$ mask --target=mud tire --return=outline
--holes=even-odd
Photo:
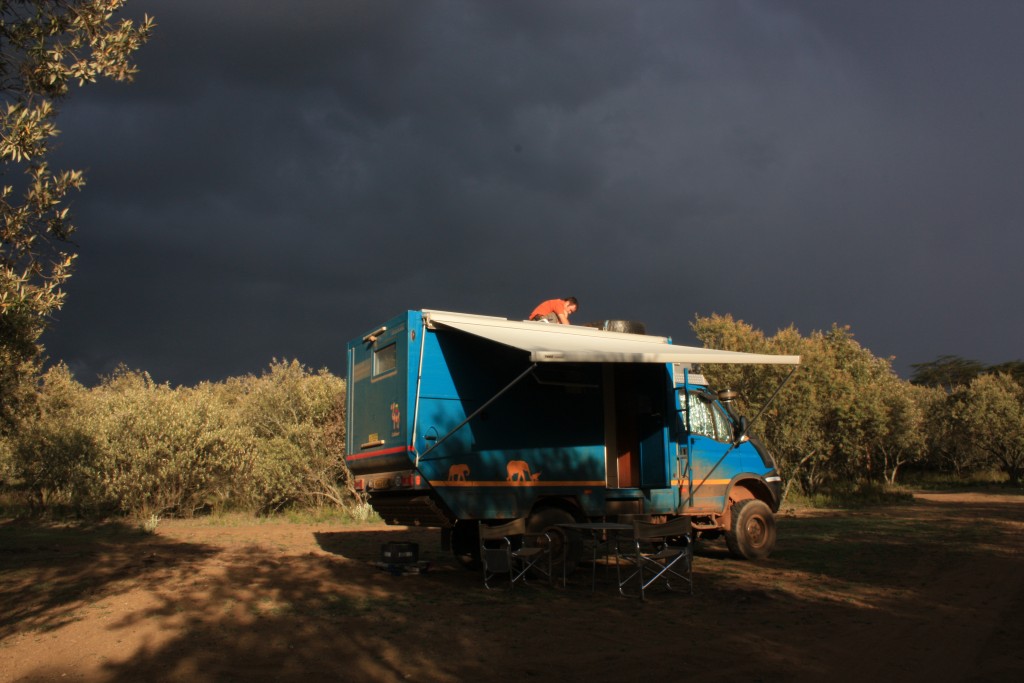
[[[556,576],[563,574],[563,557],[565,564],[565,573],[571,573],[578,565],[582,552],[583,543],[579,534],[559,527],[558,524],[571,524],[577,521],[570,512],[560,508],[544,508],[530,515],[527,524],[527,528],[530,533],[549,533],[553,543],[552,554],[553,570]]]
[[[482,571],[482,563],[480,559],[479,544],[479,530],[476,522],[458,522],[452,530],[451,543],[451,549],[456,562],[465,569],[475,571]]]
[[[734,504],[731,511],[732,526],[725,534],[726,543],[730,552],[734,557],[750,560],[758,560],[767,558],[773,550],[776,539],[776,531],[774,515],[768,505],[758,499],[745,499]]]

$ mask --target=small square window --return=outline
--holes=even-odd
[[[393,343],[389,345],[374,351],[374,376],[381,375],[392,371],[397,368],[397,345]]]

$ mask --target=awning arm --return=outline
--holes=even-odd
[[[410,445],[415,449],[415,435],[418,429],[419,412],[420,408],[421,390],[423,372],[424,354],[426,346],[426,321],[424,318],[420,338],[420,346],[416,380],[415,399],[412,430],[413,438]],[[419,456],[417,453],[416,463],[418,464]]]
[[[774,401],[782,389],[788,382],[799,368],[799,366],[794,366],[789,373],[779,385],[769,399],[754,417],[748,421],[746,428],[741,432],[736,441],[745,436],[751,424],[755,421],[760,418],[765,411]]]
[[[747,434],[752,423],[757,420],[774,401],[777,397],[781,390],[794,374],[797,370],[799,366],[794,366],[793,368],[776,389],[770,398],[754,417],[748,421],[745,427],[736,437],[731,445],[722,455],[715,464],[708,472],[700,483],[690,491],[689,497],[690,499],[689,503],[692,507],[694,493],[700,489],[730,452],[736,448]]]
[[[533,363],[523,372],[497,393],[469,415],[461,422],[446,434],[440,438],[432,445],[421,454],[417,454],[416,461],[416,466],[418,466],[421,459],[439,446],[456,432],[468,423],[475,417],[491,405],[514,386],[524,379],[537,368],[537,363]]]

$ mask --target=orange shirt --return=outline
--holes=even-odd
[[[543,302],[534,309],[528,319],[532,319],[538,316],[544,316],[550,313],[568,315],[567,306],[565,301],[561,299],[551,299]]]

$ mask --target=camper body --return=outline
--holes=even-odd
[[[476,524],[526,518],[531,529],[542,530],[573,522],[689,516],[697,533],[711,537],[724,534],[734,555],[755,558],[767,556],[775,542],[773,515],[780,502],[781,478],[771,455],[745,433],[746,426],[691,369],[695,363],[734,362],[796,363],[800,359],[676,346],[664,337],[437,311],[422,310],[403,313],[348,344],[347,463],[356,485],[388,524],[439,527],[459,557],[474,549]]]

